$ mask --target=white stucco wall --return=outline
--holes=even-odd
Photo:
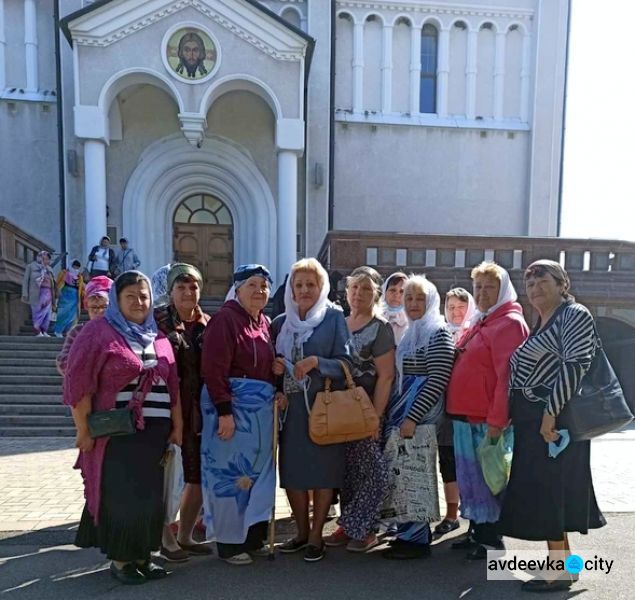
[[[336,126],[335,205],[335,229],[344,229],[414,233],[523,235],[526,229],[527,173],[525,166],[529,156],[529,134],[516,132],[511,140],[507,132],[486,132],[484,138],[479,131],[391,126],[380,126],[373,131],[373,125],[354,124]]]

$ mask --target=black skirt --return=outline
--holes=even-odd
[[[539,433],[545,406],[542,402],[530,402],[519,392],[514,392],[511,401],[511,417],[514,428],[514,449],[510,479],[506,490],[499,523],[499,532],[505,536],[534,541],[562,541],[565,532],[577,532],[585,534],[590,530],[602,527],[607,523],[598,507],[593,487],[590,465],[590,441],[573,442],[555,458],[549,457],[547,444]]]
[[[160,546],[164,517],[163,492],[163,468],[162,461],[171,427],[171,420],[166,418],[145,418],[145,430],[129,435],[112,437],[107,444],[102,471],[99,524],[95,525],[92,517],[85,506],[81,519],[75,543],[81,548],[98,547],[109,559],[125,562],[147,559]]]

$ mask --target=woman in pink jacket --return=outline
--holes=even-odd
[[[457,344],[457,356],[447,391],[446,410],[454,418],[454,446],[462,516],[471,520],[467,538],[454,544],[452,548],[468,550],[467,559],[474,560],[486,558],[487,549],[502,549],[504,544],[496,528],[502,500],[501,494],[493,495],[486,483],[477,456],[477,449],[486,437],[494,441],[503,435],[505,445],[511,449],[514,437],[509,424],[508,399],[511,355],[527,337],[529,332],[515,290],[505,269],[492,262],[483,262],[472,270],[474,297],[478,309],[470,327]]]

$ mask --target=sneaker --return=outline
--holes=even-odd
[[[44,337],[44,335],[41,331],[37,333],[36,332],[35,337]]]
[[[245,552],[223,559],[226,563],[238,566],[248,565],[253,563],[253,560],[249,554]]]
[[[44,332],[42,332],[42,336],[45,337],[50,337],[50,335],[48,333]]]
[[[375,534],[371,534],[362,540],[357,540],[351,539],[346,546],[346,550],[352,552],[356,552],[361,553],[366,552],[379,544],[378,540]]]
[[[54,334],[56,338],[62,338],[64,337],[62,333],[61,333],[58,332]]]
[[[325,544],[322,542],[321,546],[307,545],[304,556],[304,561],[309,562],[316,562],[322,560],[325,556]]]
[[[324,543],[329,547],[335,547],[346,546],[351,540],[350,536],[347,535],[342,527],[338,527],[338,529],[332,534],[324,538]]]
[[[307,547],[309,541],[305,540],[298,540],[293,538],[288,540],[279,546],[278,545],[278,550],[283,553],[294,553],[303,549]]]

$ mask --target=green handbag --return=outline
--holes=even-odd
[[[91,438],[126,435],[132,434],[136,432],[132,411],[128,408],[123,408],[91,413],[88,417],[87,422],[89,431]]]

